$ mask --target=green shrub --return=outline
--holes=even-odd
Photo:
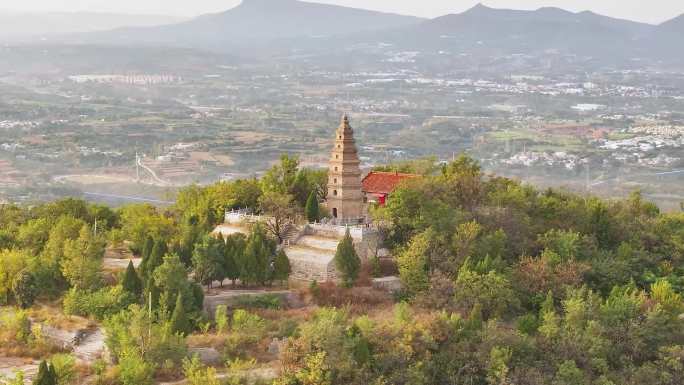
[[[32,335],[31,330],[30,321],[28,317],[28,313],[24,310],[18,309],[9,309],[0,315],[0,340],[5,341],[13,341],[23,343],[27,343]]]
[[[154,368],[153,364],[146,362],[137,350],[131,348],[122,353],[119,359],[119,379],[123,385],[153,385],[153,378]]]
[[[276,310],[282,308],[282,300],[280,296],[275,294],[266,294],[262,295],[256,296],[245,295],[236,297],[234,300],[235,307],[243,308],[264,309],[271,309]]]
[[[232,330],[248,340],[255,341],[262,339],[266,330],[266,321],[259,316],[242,309],[239,309],[234,312],[232,319]]]
[[[215,320],[217,332],[222,333],[227,331],[228,327],[229,319],[228,321],[227,306],[225,305],[220,305],[216,307],[215,316]]]
[[[63,307],[66,314],[93,317],[100,321],[125,309],[130,305],[136,302],[136,298],[130,293],[123,290],[121,286],[115,286],[110,288],[105,288],[92,292],[85,291],[74,288],[70,289],[64,297],[63,302]]]
[[[73,355],[67,354],[59,354],[52,356],[51,360],[57,379],[57,385],[68,385],[74,383],[77,377],[76,368],[75,369],[76,361]]]
[[[536,333],[540,325],[538,318],[533,314],[528,313],[518,318],[516,324],[517,330],[524,334],[528,335],[532,335]]]

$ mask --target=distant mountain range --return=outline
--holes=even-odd
[[[684,15],[660,25],[654,25],[612,18],[586,11],[575,13],[556,8],[543,8],[533,11],[495,9],[480,5],[460,14],[451,14],[429,20],[406,16],[292,0],[244,0],[237,7],[221,13],[204,15],[188,21],[164,26],[124,28],[78,36],[78,41],[85,43],[132,45],[141,44],[199,48],[240,54],[247,56],[259,50],[300,51],[330,50],[340,46],[344,48],[364,43],[385,43],[394,49],[422,51],[442,51],[480,55],[499,55],[553,53],[593,58],[605,61],[618,62],[639,58],[684,62],[684,50],[679,49],[684,35]]]
[[[178,45],[198,48],[227,49],[251,47],[277,40],[284,40],[296,38],[326,38],[357,33],[390,29],[417,24],[424,20],[416,17],[377,12],[331,5],[303,2],[295,0],[245,0],[237,7],[221,13],[203,15],[187,22],[165,26],[149,28],[125,28],[94,35],[95,40],[122,44],[137,43]]]
[[[394,33],[393,41],[406,47],[418,48],[423,47],[452,51],[489,54],[530,54],[553,51],[584,56],[604,56],[609,55],[621,57],[633,56],[642,50],[639,41],[656,32],[657,26],[607,17],[590,12],[575,13],[556,8],[542,8],[535,11],[527,11],[494,9],[479,5],[463,13],[443,16]]]
[[[35,13],[0,11],[0,40],[33,39],[52,38],[59,35],[109,30],[117,28],[134,26],[145,27],[177,23],[185,20],[179,17],[152,15],[138,15],[103,13]]]

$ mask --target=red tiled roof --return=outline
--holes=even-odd
[[[362,181],[362,190],[367,193],[384,194],[389,194],[403,181],[410,178],[418,177],[418,175],[392,172],[370,172]]]

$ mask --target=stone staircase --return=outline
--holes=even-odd
[[[333,261],[339,241],[338,238],[309,235],[302,235],[297,238],[296,242],[286,245],[285,251],[290,261],[292,269],[291,277],[298,280],[315,280],[321,282],[333,280],[336,278],[336,272]]]
[[[296,225],[289,225],[285,231],[283,235],[283,247],[288,247],[292,245],[296,244],[302,233],[302,229]]]

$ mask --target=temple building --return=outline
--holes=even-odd
[[[362,173],[352,128],[346,113],[342,118],[340,125],[337,130],[329,164],[329,172],[328,191],[326,203],[335,224],[344,225],[360,224],[366,222],[369,204],[385,205],[389,196],[399,185],[404,180],[417,177],[417,175],[391,172],[370,172],[362,179]]]
[[[380,206],[385,206],[390,194],[405,180],[418,177],[416,174],[410,174],[394,172],[382,172],[370,171],[362,181],[362,189],[364,196],[364,202],[377,204]]]

